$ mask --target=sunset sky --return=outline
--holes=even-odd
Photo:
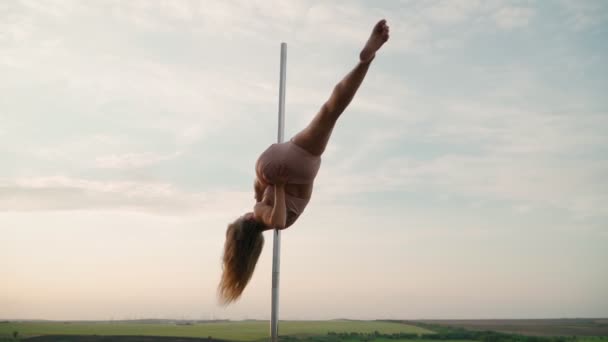
[[[0,1],[0,319],[127,319],[131,318],[266,319],[270,317],[272,238],[270,231],[254,277],[240,301],[226,308],[217,304],[216,289],[221,271],[220,259],[227,224],[253,207],[253,166],[259,154],[276,139],[280,42],[287,42],[286,138],[304,127],[329,95],[334,85],[353,67],[374,23],[385,17],[391,29],[391,39],[378,54],[359,93],[340,120],[322,162],[310,204],[297,223],[282,234],[280,319],[474,318],[608,317],[608,1],[500,1],[496,0],[394,1]]]

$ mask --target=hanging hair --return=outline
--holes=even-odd
[[[226,232],[226,238],[222,260],[222,274],[218,289],[219,300],[222,304],[226,305],[238,299],[241,295],[252,276],[264,244],[263,229],[264,225],[248,215],[244,215],[239,218],[229,225]]]

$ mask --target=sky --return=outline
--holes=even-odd
[[[338,123],[322,162],[311,201],[297,223],[282,233],[280,319],[550,318],[554,317],[608,317],[608,57],[608,3],[604,1],[500,1],[496,0],[362,1],[27,1],[0,1],[0,319],[93,319],[176,318],[199,319],[268,319],[270,315],[272,234],[266,231],[266,244],[254,275],[241,300],[227,308],[219,305],[216,297],[226,225],[253,207],[253,167],[259,154],[276,140],[280,42],[287,42],[286,138],[304,127],[328,97],[335,84],[357,63],[359,52],[376,21],[386,18],[392,35],[374,61],[362,87]]]

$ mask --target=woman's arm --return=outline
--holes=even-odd
[[[287,212],[285,198],[285,185],[287,182],[288,177],[286,168],[284,166],[280,166],[276,172],[276,179],[274,185],[274,200],[271,206],[267,204],[269,201],[262,199],[258,201],[254,208],[254,215],[259,219],[267,226],[271,229],[275,228],[280,229],[285,229],[287,221]]]
[[[274,205],[271,214],[270,220],[272,224],[271,227],[279,229],[283,229],[286,228],[286,223],[287,215],[285,197],[285,187],[284,183],[279,185],[275,185],[274,190]]]
[[[254,216],[265,224],[267,228],[266,230],[277,228],[281,230],[286,228],[287,220],[287,213],[285,201],[285,196],[284,185],[280,186],[275,186],[274,205],[271,206],[264,201],[258,201],[254,207]]]
[[[267,185],[263,184],[256,176],[254,183],[254,187],[255,195],[256,202],[261,202],[263,198],[263,194],[265,189]]]
[[[271,217],[272,227],[280,229],[286,229],[287,214],[285,198],[285,185],[287,184],[289,176],[285,165],[280,165],[276,172],[274,184],[274,203]]]

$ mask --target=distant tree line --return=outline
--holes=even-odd
[[[330,338],[324,342],[342,341],[345,340],[372,341],[378,338],[400,340],[469,340],[484,342],[575,342],[577,337],[527,336],[523,335],[502,333],[493,331],[470,331],[462,329],[454,329],[447,331],[432,334],[397,333],[389,334],[385,334],[375,331],[372,333],[360,333],[352,332],[346,333],[328,332],[327,336]]]
[[[344,332],[336,332],[330,331],[324,336],[309,336],[305,337],[283,336],[280,340],[284,342],[296,342],[300,341],[321,342],[330,342],[351,341],[372,342],[377,339],[406,340],[462,340],[486,342],[576,342],[577,337],[529,336],[503,333],[492,331],[471,331],[460,328],[433,327],[432,330],[438,333],[432,334],[398,333],[388,334],[384,334],[377,331],[370,333]]]
[[[577,340],[577,336],[532,336],[510,333],[505,333],[487,330],[485,331],[470,330],[460,327],[453,327],[420,323],[416,325],[422,327],[437,333],[435,334],[428,334],[419,336],[420,339],[445,340],[471,340],[485,342],[573,342]]]

